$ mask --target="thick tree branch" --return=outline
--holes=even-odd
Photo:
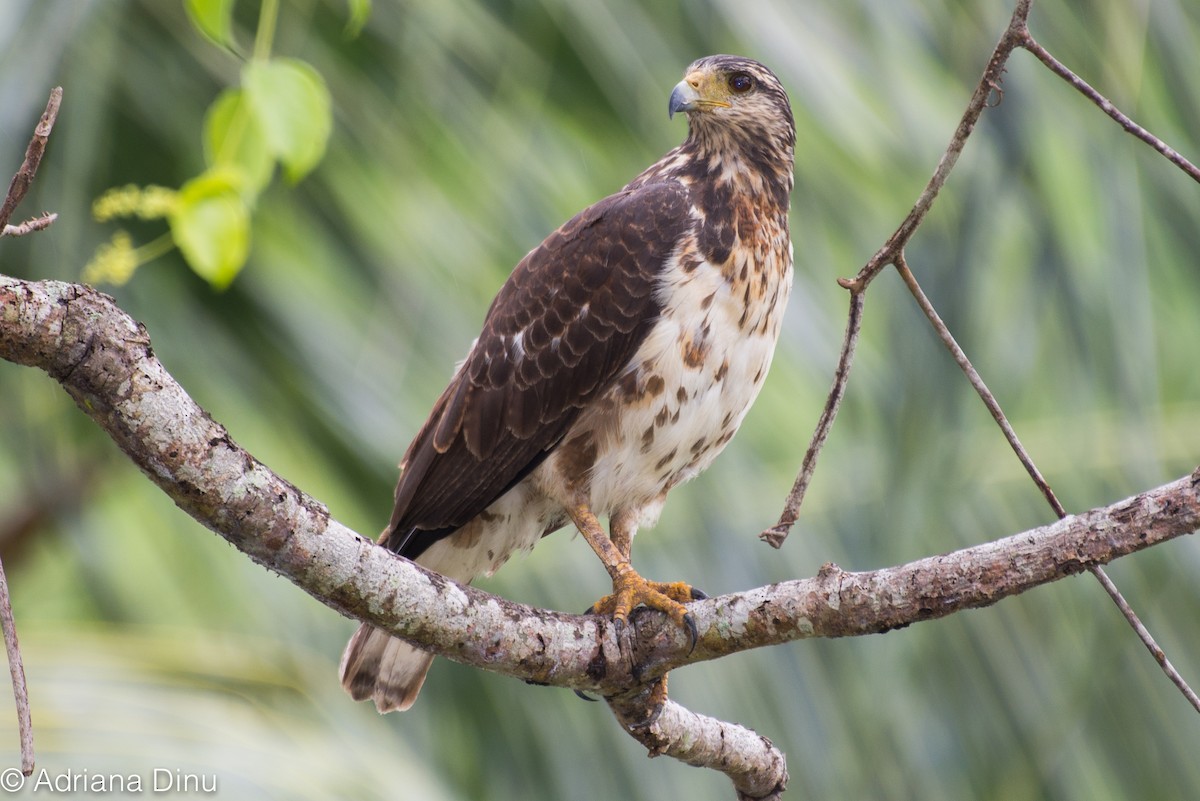
[[[0,358],[46,370],[146,474],[184,510],[265,567],[279,573],[340,613],[381,626],[451,659],[532,682],[589,691],[609,697],[635,692],[672,669],[744,650],[811,637],[837,637],[882,632],[984,605],[1195,530],[1200,524],[1200,471],[1113,505],[989,543],[883,570],[851,574],[829,564],[816,576],[715,598],[692,605],[701,637],[691,652],[685,634],[658,614],[639,609],[622,639],[605,620],[534,609],[459,585],[397,557],[337,523],[324,508],[239,447],[224,428],[196,405],[154,356],[146,330],[117,307],[111,298],[82,285],[0,278]],[[668,704],[654,723],[653,737],[676,743],[708,742],[700,735],[716,723]],[[778,752],[751,733],[761,754],[739,786],[774,787],[770,777],[780,777]],[[729,754],[704,751],[704,760],[691,751],[685,759],[719,768]]]
[[[650,757],[668,755],[694,766],[715,768],[732,778],[739,801],[776,801],[781,797],[789,779],[783,754],[768,739],[746,728],[692,712],[665,698],[665,677],[633,693],[609,698],[609,705],[625,731],[648,748]]]

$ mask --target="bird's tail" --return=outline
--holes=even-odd
[[[420,566],[467,585],[478,577],[490,575],[516,550],[531,548],[545,533],[556,528],[548,500],[531,506],[528,494],[518,488],[507,493],[491,507],[493,514],[478,516],[454,532],[440,537],[415,554],[405,553],[416,549],[401,547],[399,554],[413,558]],[[350,640],[340,662],[340,677],[344,688],[356,700],[372,699],[380,713],[406,710],[415,702],[434,656],[369,624],[362,624]],[[386,535],[380,542],[390,548]]]
[[[341,684],[355,701],[371,699],[380,713],[408,710],[416,700],[434,656],[376,627],[363,623],[346,645],[339,668]],[[456,581],[468,583],[485,571],[483,566],[489,545],[482,542],[479,528],[483,523],[474,521],[464,528],[468,533],[467,546],[456,540],[457,532],[441,538],[412,557],[418,564]],[[393,547],[388,540],[389,529],[379,542],[386,547]],[[401,548],[401,555],[410,556]]]
[[[434,657],[402,640],[364,622],[351,638],[343,654],[339,670],[343,687],[357,701],[371,699],[380,713],[407,710],[415,701]]]

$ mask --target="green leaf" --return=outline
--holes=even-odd
[[[203,35],[216,43],[225,47],[232,47],[232,13],[235,0],[185,0],[185,10],[192,25]]]
[[[350,39],[356,38],[360,34],[370,15],[371,9],[371,0],[348,0],[349,16],[343,34]]]
[[[174,239],[191,268],[217,289],[225,289],[245,264],[249,247],[249,211],[239,192],[239,177],[237,173],[217,168],[204,173],[189,181],[180,189],[176,206],[168,218]]]
[[[243,70],[243,83],[246,100],[258,121],[270,150],[282,163],[287,178],[294,183],[304,177],[322,159],[332,127],[331,98],[322,76],[307,63],[293,59],[252,60]]]
[[[268,145],[257,117],[251,112],[242,89],[227,89],[211,104],[205,117],[203,139],[205,159],[209,167],[233,167],[242,173],[241,191],[248,204],[253,204],[253,200],[269,181],[275,164],[275,159]]]

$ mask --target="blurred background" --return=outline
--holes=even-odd
[[[276,181],[257,204],[249,264],[228,291],[216,293],[171,253],[109,292],[150,331],[157,356],[240,443],[359,532],[373,536],[389,517],[397,460],[476,332],[491,297],[518,259],[572,213],[618,187],[684,137],[685,122],[666,118],[666,96],[691,59],[718,51],[764,60],[790,89],[799,133],[792,219],[797,284],[773,373],[739,437],[706,475],[674,493],[658,528],[639,537],[636,564],[647,577],[687,580],[714,595],[813,574],[824,561],[862,571],[968,546],[1049,522],[1053,517],[894,274],[884,272],[868,293],[864,335],[849,392],[795,531],[778,553],[755,536],[776,519],[830,384],[848,301],[834,279],[854,274],[897,225],[934,169],[1013,4],[938,0],[709,0],[653,3],[630,0],[378,0],[360,34],[347,37],[344,0],[283,2],[273,52],[310,61],[330,84],[336,120],[325,161],[297,187]],[[0,362],[0,552],[10,576],[33,705],[40,768],[149,776],[155,768],[217,775],[222,799],[730,799],[726,779],[667,759],[650,761],[601,705],[439,660],[414,710],[385,718],[342,694],[335,665],[354,624],[256,566],[180,512],[135,469],[45,374]],[[1024,52],[1010,60],[1001,105],[987,112],[908,256],[915,272],[1070,511],[1104,505],[1185,474],[1200,462],[1200,187],[1106,118]],[[1093,579],[1080,575],[983,609],[881,636],[795,643],[674,672],[670,692],[687,707],[756,728],[788,754],[791,799],[1187,799],[1200,787],[1200,719],[1166,680]],[[35,188],[17,215],[59,212],[51,231],[0,244],[0,271],[23,278],[72,280],[116,226],[92,221],[89,204],[106,188],[131,183],[177,186],[203,169],[200,129],[204,109],[237,78],[241,63],[197,35],[174,0],[7,0],[0,27],[0,175],[14,172],[51,86],[64,85],[65,101]],[[1194,162],[1200,154],[1200,5],[1186,0],[1037,2],[1031,29],[1058,57]],[[1200,544],[1188,537],[1114,563],[1110,572],[1187,678],[1200,686]],[[521,602],[578,611],[607,591],[607,577],[582,539],[560,532],[480,586]],[[0,691],[0,760],[18,764],[11,701]],[[240,0],[238,39],[252,38],[258,3]],[[159,235],[161,222],[129,226],[139,243]]]

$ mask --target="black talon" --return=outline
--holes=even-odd
[[[690,587],[691,596],[692,600],[704,600],[708,598],[707,594],[700,590],[694,587]]]
[[[695,649],[699,636],[698,629],[693,616],[691,613],[686,613],[683,620],[688,631],[690,644],[689,655]]]

